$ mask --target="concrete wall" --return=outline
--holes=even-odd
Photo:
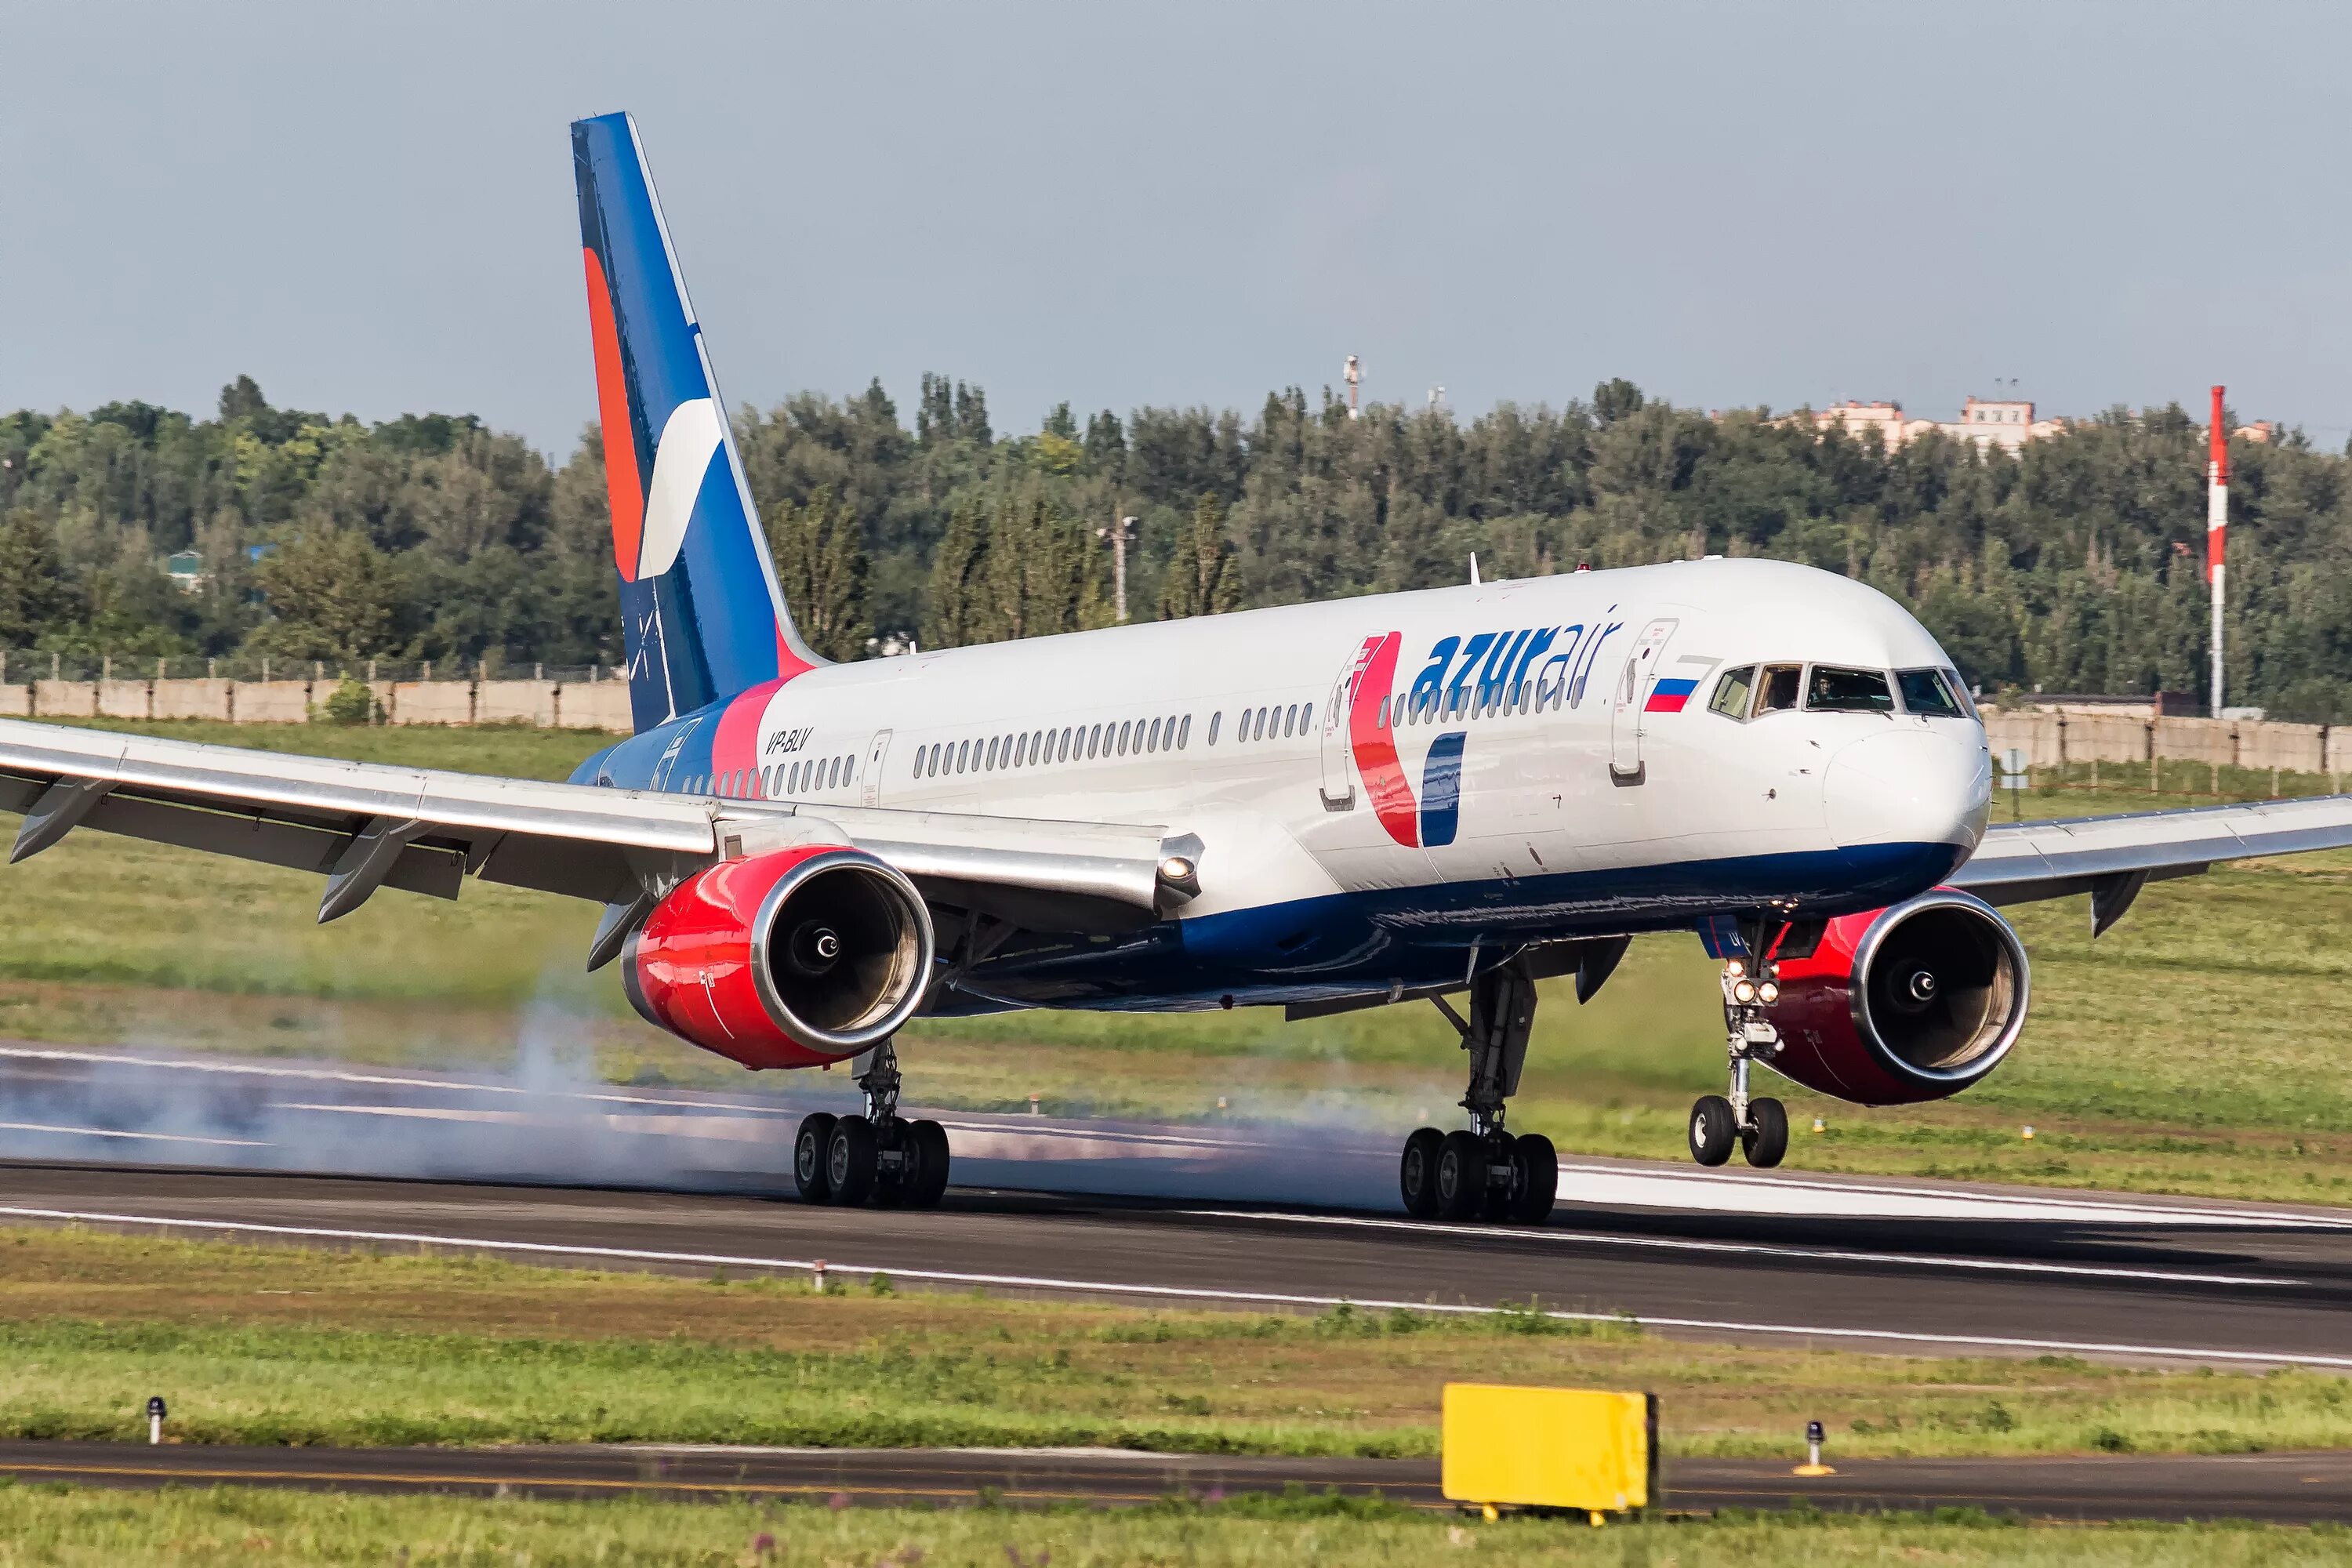
[[[2024,751],[2030,767],[2050,767],[2093,763],[2146,763],[2152,759],[2310,773],[2352,772],[2352,726],[2327,726],[2281,722],[1988,710],[1985,716],[1988,738],[1997,761],[2010,748]]]
[[[398,682],[392,687],[390,700],[386,703],[388,722],[398,724],[468,724],[474,721],[473,684],[467,681]]]
[[[628,684],[625,680],[611,679],[562,686],[556,692],[557,723],[567,728],[601,730],[627,733],[633,730],[633,716]]]
[[[100,716],[142,720],[152,717],[150,699],[151,681],[144,679],[127,680],[109,679],[99,682],[96,697],[97,712]]]
[[[37,680],[32,684],[34,710],[43,716],[92,717],[96,715],[97,683],[85,681]]]
[[[227,721],[230,718],[230,683],[226,679],[160,679],[152,683],[152,717],[158,719],[197,719]]]
[[[24,718],[32,716],[32,689],[28,684],[0,685],[0,717]]]
[[[308,680],[235,681],[230,689],[231,713],[236,722],[301,722],[309,720],[312,687]]]
[[[521,721],[544,728],[556,725],[557,686],[543,680],[481,680],[475,685],[474,721],[478,723]]]

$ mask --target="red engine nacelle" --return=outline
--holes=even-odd
[[[1831,920],[1811,954],[1776,960],[1780,998],[1763,1010],[1782,1037],[1780,1053],[1766,1059],[1773,1069],[1811,1089],[1864,1105],[1901,1104],[1946,1098],[1983,1079],[2012,1047],[2026,1017],[2029,992],[2028,959],[2013,931],[1990,906],[1966,893],[1941,888],[1894,907]]]
[[[888,863],[858,849],[817,846],[785,849],[712,866],[680,884],[661,902],[623,949],[624,984],[632,1005],[647,1021],[690,1042],[752,1068],[810,1066],[854,1056],[887,1038],[904,1024],[921,1002],[933,960],[933,934],[928,910],[911,883]]]

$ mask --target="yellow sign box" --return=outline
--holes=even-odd
[[[1449,1383],[1443,1391],[1443,1492],[1451,1500],[1482,1505],[1551,1508],[1593,1511],[1623,1511],[1652,1507],[1655,1491],[1655,1397],[1641,1393]]]

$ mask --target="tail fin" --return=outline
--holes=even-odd
[[[632,117],[614,113],[573,122],[572,133],[597,387],[635,726],[640,732],[672,717],[808,669],[820,662],[797,637],[782,598]]]

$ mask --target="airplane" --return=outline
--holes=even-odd
[[[1414,1130],[1399,1154],[1402,1206],[1428,1219],[1539,1222],[1554,1208],[1559,1171],[1550,1142],[1507,1129],[1541,980],[1566,976],[1590,1000],[1639,933],[1695,931],[1722,968],[1728,1089],[1696,1100],[1687,1142],[1699,1164],[1777,1165],[1788,1151],[1786,1109],[1751,1084],[1754,1067],[1863,1106],[1939,1100],[1983,1080],[2017,1044],[2029,1011],[2029,958],[1997,906],[2089,892],[2095,936],[2121,918],[2145,884],[2231,859],[2352,845],[2352,796],[1994,826],[1986,732],[1952,661],[1910,614],[1866,584],[1791,563],[1715,558],[1375,595],[835,664],[808,650],[783,599],[634,120],[614,113],[572,125],[585,282],[635,731],[557,784],[0,721],[0,808],[24,816],[12,862],[87,827],[324,874],[320,921],[346,916],[382,888],[455,899],[467,875],[602,905],[587,965],[618,963],[628,1001],[650,1025],[755,1070],[852,1062],[865,1113],[808,1116],[793,1139],[796,1187],[815,1203],[935,1205],[948,1183],[951,1151],[939,1122],[900,1116],[897,1034],[909,1020],[1043,1007],[1160,1012],[1280,1005],[1291,1020],[1426,999],[1466,1050],[1465,1127]]]

